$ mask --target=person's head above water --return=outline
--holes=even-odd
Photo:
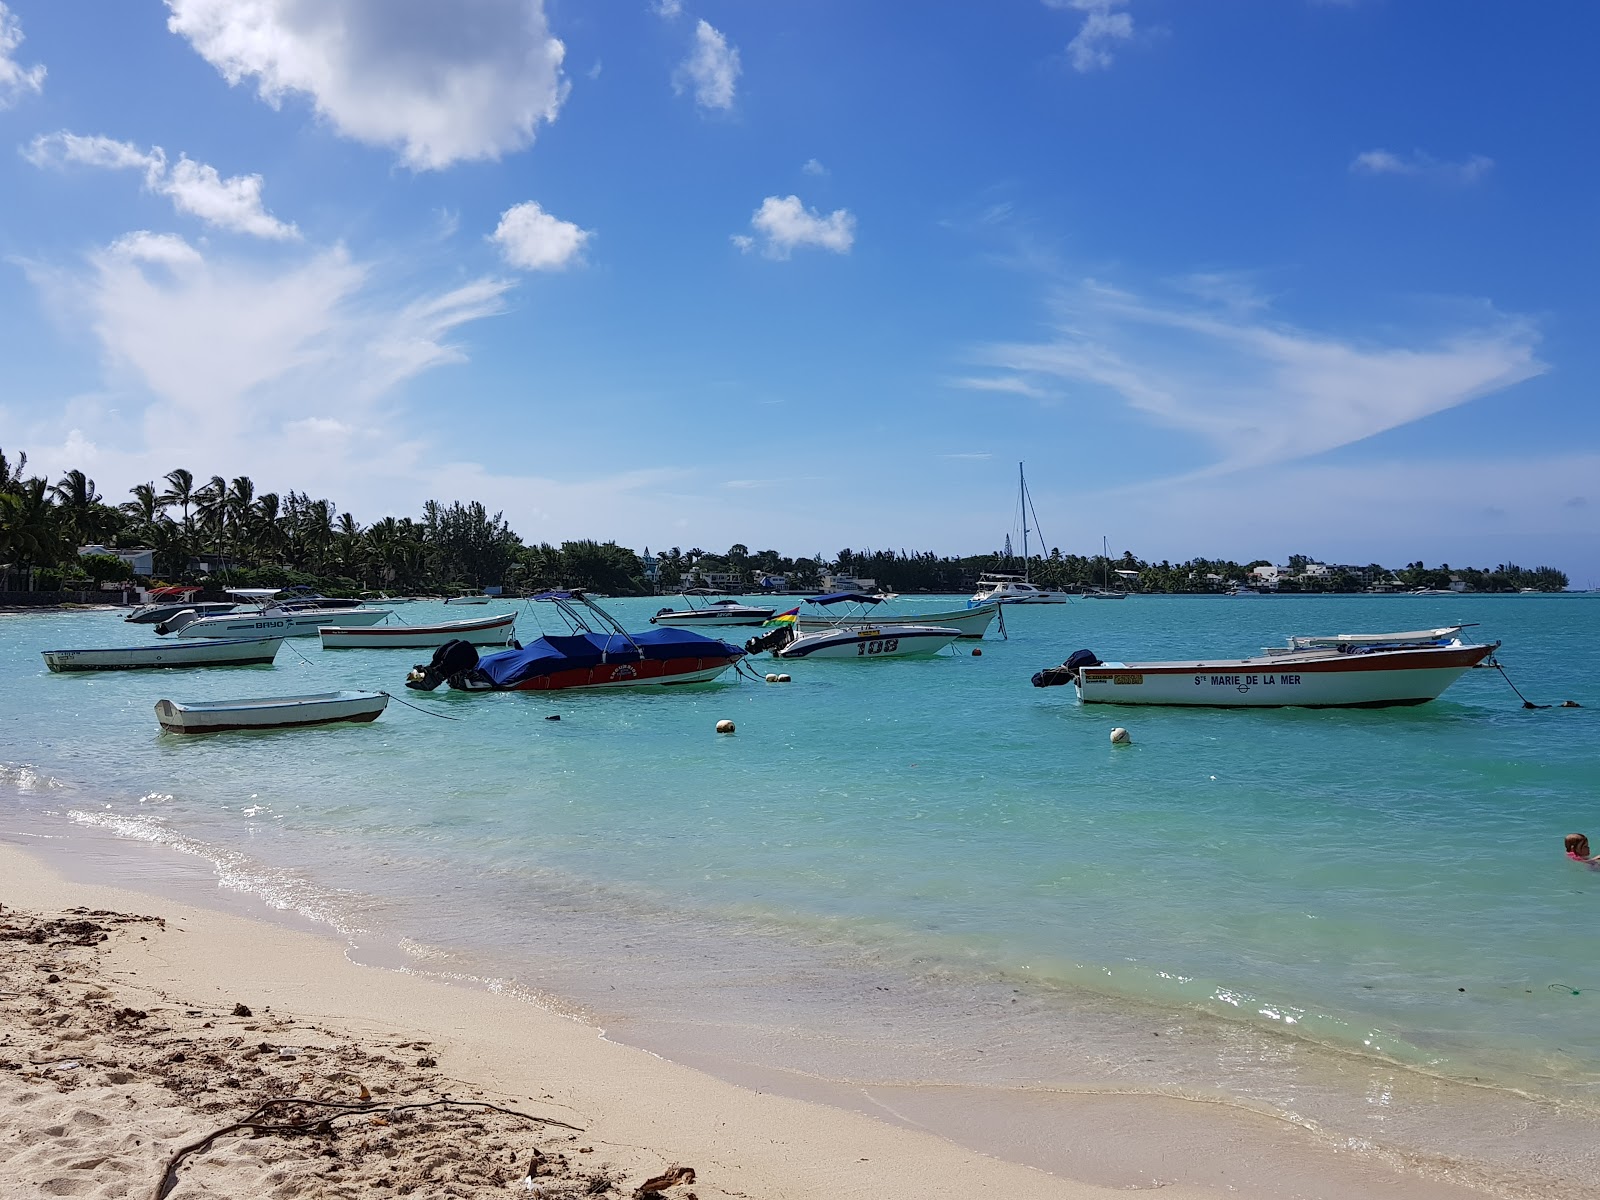
[[[1589,841],[1586,835],[1579,833],[1572,833],[1565,836],[1564,842],[1566,851],[1569,856],[1576,858],[1586,858],[1590,856],[1590,848]]]

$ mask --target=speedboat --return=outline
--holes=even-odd
[[[881,602],[878,597],[862,593],[843,592],[808,598],[805,603],[826,607],[852,602],[856,607],[831,620],[824,627],[807,632],[798,631],[798,609],[777,618],[774,630],[746,641],[745,648],[751,654],[769,650],[776,659],[920,657],[937,653],[962,635],[953,627],[895,622],[870,625],[861,618],[869,605]]]
[[[431,692],[443,682],[460,691],[535,691],[684,685],[712,681],[736,664],[746,651],[737,646],[693,631],[666,626],[639,633],[628,632],[608,613],[580,591],[557,591],[538,594],[529,599],[550,605],[572,632],[567,635],[545,635],[523,647],[480,657],[472,644],[460,639],[439,647],[428,664],[418,664],[407,677],[406,687]]]
[[[853,615],[837,616],[827,613],[799,613],[795,623],[802,633],[831,628],[874,627],[885,622],[954,628],[962,639],[982,639],[991,623],[1002,613],[999,601],[971,605],[963,609],[916,612],[901,611],[890,614],[865,610],[865,605],[877,605],[894,597],[856,592],[852,593],[832,593],[836,596],[853,598],[861,607]],[[820,596],[811,602],[822,600]]]
[[[412,603],[417,601],[417,597],[409,596],[390,596],[380,591],[362,591],[359,598],[363,604],[374,605]]]
[[[448,605],[485,605],[491,602],[492,597],[483,593],[475,593],[449,596],[443,602]]]
[[[694,593],[684,593],[687,608],[679,610],[661,608],[651,619],[651,624],[689,628],[727,626],[759,626],[774,615],[776,608],[746,605],[732,598],[721,599],[696,607],[690,597]]]
[[[301,727],[346,722],[372,722],[383,712],[390,698],[386,692],[345,690],[336,692],[293,696],[183,703],[162,699],[154,707],[162,730],[170,733],[193,734],[245,730]]]
[[[319,626],[318,632],[323,649],[360,648],[421,648],[439,646],[454,640],[465,640],[475,645],[505,645],[514,638],[516,613],[427,625],[407,625],[401,624],[364,627]]]
[[[201,616],[187,609],[156,626],[156,632],[163,635],[173,633],[182,638],[227,638],[279,636],[306,637],[316,636],[321,626],[366,626],[378,624],[390,615],[389,609],[367,607],[357,600],[323,597],[307,589],[298,587],[289,589],[229,589],[229,594],[257,604],[255,610],[214,616]]]
[[[196,586],[169,586],[152,589],[147,593],[149,600],[129,614],[123,619],[129,623],[158,624],[186,609],[193,609],[200,615],[214,615],[233,611],[239,606],[231,602],[192,602],[191,598],[203,589]]]
[[[1191,661],[1103,662],[1090,650],[1078,650],[1060,667],[1047,668],[1032,676],[1036,687],[1073,684],[1082,703],[1227,707],[1379,707],[1422,704],[1437,698],[1460,675],[1488,659],[1501,643],[1467,643],[1460,637],[1464,625],[1409,632],[1292,637],[1285,647],[1265,648],[1259,656]]]
[[[69,672],[161,668],[228,666],[272,663],[283,641],[282,636],[233,639],[213,639],[185,642],[163,642],[138,647],[41,651],[47,666],[52,672]]]
[[[976,591],[969,601],[969,605],[976,606],[993,603],[1016,604],[1066,604],[1072,599],[1068,593],[1033,584],[1023,576],[1000,574],[982,574],[979,579]]]

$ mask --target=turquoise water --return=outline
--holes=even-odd
[[[399,686],[419,651],[320,651],[314,638],[287,643],[273,668],[54,676],[43,670],[39,649],[143,643],[155,635],[108,613],[0,617],[0,806],[13,820],[62,829],[88,823],[206,853],[228,880],[351,928],[378,928],[432,954],[454,952],[623,1018],[665,1020],[716,995],[731,1024],[786,1032],[809,1021],[862,1047],[884,1031],[850,1023],[850,997],[879,976],[917,985],[894,1017],[896,1045],[917,1044],[925,1078],[954,1073],[1019,1082],[1093,1081],[1117,1051],[1116,1013],[1188,1014],[1191,1058],[1140,1069],[1142,1082],[1218,1088],[1283,1108],[1278,1059],[1315,1045],[1448,1079],[1479,1080],[1582,1108],[1600,1084],[1600,978],[1592,941],[1600,878],[1562,857],[1562,834],[1600,831],[1600,604],[1591,597],[1136,598],[1007,611],[1010,638],[934,659],[790,663],[791,686],[735,682],[657,694],[413,695]],[[1525,712],[1497,672],[1471,671],[1437,702],[1411,709],[1340,711],[1081,708],[1069,688],[1032,689],[1028,675],[1083,645],[1110,659],[1246,653],[1296,634],[1416,628],[1475,621],[1527,696],[1585,706]],[[375,725],[190,739],[158,734],[155,699],[199,700],[337,689],[383,687],[456,722],[392,706]],[[621,963],[655,971],[660,987],[626,1002],[607,992]],[[989,993],[1024,1001],[1000,1028],[970,1018]],[[660,602],[619,599],[608,607],[636,628]],[[463,611],[416,603],[398,610],[409,621],[461,618]],[[1261,1062],[1218,1068],[1221,1043],[1246,1046]],[[985,1039],[1008,1046],[1003,1068],[973,1057]],[[1065,1013],[1093,1046],[1062,1048]],[[1112,748],[1109,729],[1129,727],[1133,746]],[[721,717],[738,722],[733,738],[712,732]],[[1306,1108],[1306,1080],[1295,1077],[1294,1106]]]

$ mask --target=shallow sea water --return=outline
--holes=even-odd
[[[500,979],[574,1004],[622,1036],[731,1073],[759,1068],[833,1079],[1215,1095],[1312,1125],[1342,1144],[1473,1160],[1481,1183],[1536,1186],[1529,1155],[1591,1170],[1600,1072],[1600,975],[1591,946],[1600,877],[1563,858],[1561,835],[1600,826],[1600,597],[1137,598],[1007,610],[1008,632],[930,660],[787,663],[793,684],[730,683],[650,694],[414,695],[400,686],[420,651],[322,651],[313,638],[286,643],[274,668],[49,675],[39,649],[144,643],[155,634],[109,613],[0,616],[0,834],[96,828],[204,854],[224,880],[376,944],[403,945],[412,966]],[[1294,634],[1418,628],[1475,621],[1521,690],[1537,702],[1580,701],[1584,708],[1526,711],[1497,672],[1471,671],[1435,703],[1410,709],[1331,711],[1079,707],[1070,688],[1032,689],[1027,677],[1081,646],[1127,660],[1246,653]],[[195,700],[337,689],[381,687],[454,722],[393,705],[375,725],[192,738],[160,735],[150,707],[158,697]],[[503,611],[410,604],[396,610],[408,623]],[[642,626],[659,601],[609,601],[626,625]],[[1132,730],[1132,747],[1109,745],[1116,724]]]

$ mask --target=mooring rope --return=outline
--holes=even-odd
[[[460,718],[436,712],[413,704],[387,691],[380,691],[381,694],[396,702],[421,713],[450,721],[459,721]]]

